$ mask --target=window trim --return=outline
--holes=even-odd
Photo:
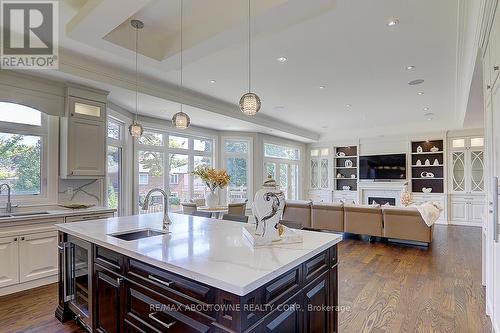
[[[248,201],[247,206],[251,206],[253,202],[254,193],[253,188],[254,175],[253,160],[253,146],[254,142],[253,137],[241,136],[221,136],[221,164],[224,169],[227,169],[226,157],[230,157],[243,158],[247,159],[247,177],[248,181],[247,190],[247,199]],[[241,153],[225,152],[225,141],[248,141],[249,144],[247,153]],[[227,187],[224,191],[224,201],[227,205]]]
[[[48,115],[38,109],[28,106],[41,113],[41,126],[4,122],[0,122],[0,132],[10,134],[15,134],[37,136],[41,136],[41,166],[40,170],[41,180],[40,193],[29,195],[12,195],[11,200],[13,204],[26,206],[44,204],[56,204],[58,201],[58,169],[59,165],[58,152],[59,148],[58,145],[59,121],[58,117]],[[0,199],[0,204],[4,205],[7,201],[7,197],[1,194]],[[11,103],[25,105],[21,103],[8,102]]]

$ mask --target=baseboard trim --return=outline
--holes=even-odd
[[[58,282],[58,276],[57,274],[52,276],[39,279],[32,281],[27,282],[13,285],[1,288],[0,289],[0,296],[3,296],[23,291],[50,284]]]

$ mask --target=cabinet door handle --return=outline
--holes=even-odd
[[[166,323],[153,316],[158,313],[155,312],[153,313],[151,313],[147,316],[151,319],[161,325],[167,329],[170,329],[176,322],[174,321],[170,323]]]
[[[21,237],[21,241],[24,241],[25,239],[25,237]]]
[[[120,277],[116,279],[118,287],[119,285],[120,287],[123,281],[123,278]]]
[[[18,237],[14,238],[14,242],[17,242],[18,238],[16,238]]]
[[[493,67],[494,71],[498,71],[500,69],[499,66],[500,65],[496,65]]]
[[[161,280],[162,279],[159,279],[152,275],[148,275],[148,278],[152,280],[168,287],[169,287],[173,284],[175,283],[171,281],[169,281],[169,282]]]

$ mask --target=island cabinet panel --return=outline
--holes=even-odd
[[[329,303],[329,272],[327,271],[321,274],[318,278],[305,287],[304,292],[304,332],[312,333],[319,332],[328,332],[330,318],[330,314],[326,308]]]
[[[301,311],[302,307],[302,294],[298,293],[283,304],[282,304],[273,311],[255,326],[248,331],[250,333],[280,333],[301,332],[305,332],[303,328],[303,312]],[[328,331],[316,331],[325,333]]]
[[[215,293],[216,289],[203,284],[157,268],[153,266],[143,263],[134,259],[127,260],[126,276],[127,278],[156,292],[166,296],[178,302],[188,306],[196,306],[204,313],[215,318],[213,310],[209,305],[215,303]]]
[[[239,333],[258,333],[262,332],[285,333],[301,332],[320,333],[328,333],[337,332],[337,315],[335,308],[338,303],[337,280],[337,254],[336,245],[323,251],[243,296],[228,292],[187,278],[98,246],[94,245],[92,313],[93,332],[128,332]],[[62,298],[60,310],[70,311]]]
[[[95,317],[94,316],[95,324],[94,322],[95,331],[101,333],[116,333],[121,331],[121,309],[122,289],[123,278],[116,274],[97,264],[94,264],[94,275],[95,305],[94,309]]]
[[[127,323],[127,331],[134,332],[160,332],[205,333],[212,332],[212,319],[198,312],[193,311],[169,298],[134,283],[126,281],[125,286],[124,315],[124,322]]]

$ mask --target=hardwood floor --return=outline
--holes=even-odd
[[[480,229],[476,228],[435,226],[434,242],[429,250],[416,247],[378,243],[371,243],[355,238],[348,238],[339,246],[339,287],[340,291],[339,304],[349,308],[339,314],[339,331],[351,333],[364,332],[444,332],[463,333],[491,332],[491,327],[484,311],[484,291],[481,285],[481,272]],[[71,321],[62,324],[53,317],[57,301],[57,285],[50,285],[32,290],[0,298],[0,332],[85,332]]]
[[[491,332],[490,320],[485,314],[485,293],[481,283],[481,228],[436,225],[434,232],[434,241],[429,249],[391,244],[362,242],[357,239],[346,239],[340,248],[339,291],[339,303],[351,309],[339,314],[339,332],[439,332],[468,333]]]

